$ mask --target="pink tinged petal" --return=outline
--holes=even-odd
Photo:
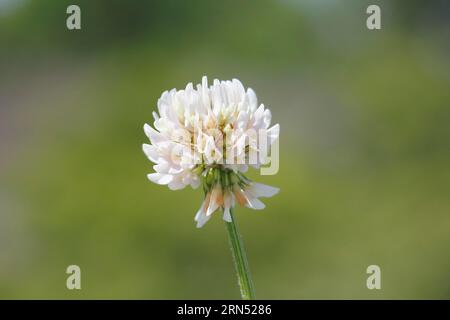
[[[246,191],[254,197],[271,197],[278,193],[280,189],[278,188],[263,184],[254,182],[250,185]]]
[[[158,173],[147,174],[148,179],[153,182],[161,185],[165,185],[171,182],[173,178],[173,176],[171,175],[162,174]]]
[[[216,201],[211,201],[209,204],[206,214],[207,216],[211,216],[213,212],[214,213],[219,207],[219,206]]]
[[[209,216],[219,208],[223,202],[222,193],[222,192],[219,187],[216,187],[212,190],[208,208],[207,207],[206,215]]]
[[[243,206],[247,205],[248,201],[247,197],[246,196],[242,190],[236,185],[234,185],[233,190],[235,197],[236,200],[239,205]]]

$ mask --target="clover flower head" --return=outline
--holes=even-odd
[[[237,204],[255,209],[263,209],[264,205],[258,198],[263,197],[270,197],[276,194],[279,189],[251,181],[244,174],[250,166],[257,168],[268,162],[267,151],[279,135],[279,124],[271,126],[271,112],[262,104],[258,106],[256,95],[252,89],[245,89],[239,80],[223,81],[215,80],[209,87],[206,75],[196,87],[190,82],[184,90],[173,89],[162,94],[158,101],[158,113],[153,113],[154,120],[153,127],[145,123],[144,130],[151,143],[143,145],[143,150],[149,160],[153,162],[155,172],[148,174],[149,181],[166,186],[173,190],[182,189],[189,185],[194,188],[202,186],[205,195],[204,200],[195,217],[198,227],[202,227],[216,210],[223,209],[223,219],[231,222],[230,209]]]

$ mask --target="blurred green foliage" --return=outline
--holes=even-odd
[[[0,127],[0,298],[76,298],[197,299],[238,298],[238,290],[223,223],[218,214],[203,229],[197,230],[192,219],[202,199],[201,191],[188,189],[175,192],[147,181],[145,175],[153,170],[140,149],[145,140],[143,124],[151,121],[159,95],[165,90],[199,82],[202,75],[222,79],[238,78],[256,91],[261,102],[271,109],[275,121],[281,124],[281,163],[279,175],[258,177],[257,172],[251,173],[256,180],[282,188],[279,196],[266,200],[267,208],[261,212],[238,208],[237,217],[248,251],[258,299],[450,298],[450,203],[449,198],[450,78],[448,37],[449,22],[446,3],[439,1],[370,1],[382,5],[383,29],[376,32],[365,29],[367,1],[126,1],[75,1],[82,9],[82,31],[68,31],[65,27],[65,8],[74,1],[25,1],[18,9],[0,17],[0,40],[6,44],[0,50]],[[82,267],[82,291],[67,291],[65,268],[72,263]],[[382,269],[382,290],[367,290],[365,268],[374,263]]]

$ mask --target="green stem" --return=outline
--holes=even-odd
[[[235,218],[231,209],[230,212],[232,222],[226,222],[229,238],[230,245],[233,256],[242,298],[244,300],[250,300],[255,299],[254,289],[249,268],[245,250],[242,239],[238,231]]]

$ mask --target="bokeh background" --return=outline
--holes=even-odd
[[[278,196],[266,200],[267,208],[262,213],[240,208],[236,214],[247,248],[258,299],[437,299],[450,298],[450,11],[449,1],[313,1],[242,1],[0,0],[0,298],[124,299],[225,299],[240,298],[223,222],[218,215],[202,229],[196,230],[193,219],[203,195],[199,190],[174,191],[148,182],[145,175],[153,171],[140,146],[147,141],[142,124],[151,121],[158,97],[164,90],[200,82],[203,75],[221,79],[238,78],[257,92],[260,101],[272,110],[274,122],[281,125],[279,174],[257,178],[262,182],[282,188]],[[65,269],[70,264],[82,267],[82,290],[67,291]],[[369,31],[366,27],[367,5],[378,4],[382,10],[382,31]],[[382,290],[366,289],[366,268],[373,263],[382,267]],[[81,31],[66,30],[67,5],[79,4],[82,15]]]

